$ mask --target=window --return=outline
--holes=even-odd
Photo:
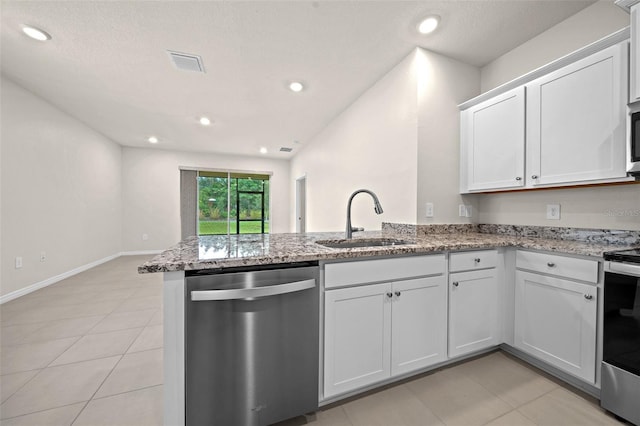
[[[269,233],[269,175],[244,173],[199,171],[197,176],[198,208],[197,235],[253,234]]]

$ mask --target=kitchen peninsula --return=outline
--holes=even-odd
[[[257,234],[189,237],[139,267],[139,273],[147,273],[214,269],[308,261],[335,260],[375,256],[401,255],[503,247],[513,247],[598,257],[609,250],[640,245],[640,232],[544,227],[489,225],[446,225],[396,226],[384,224],[382,231],[369,231],[357,234],[356,238],[394,237],[410,242],[405,245],[340,249],[331,249],[315,243],[319,240],[344,239],[344,232]]]
[[[597,311],[602,309],[603,252],[640,246],[640,232],[495,225],[414,225],[383,224],[382,231],[360,232],[354,240],[388,238],[402,240],[407,244],[372,247],[330,248],[316,243],[345,238],[343,233],[320,233],[189,237],[138,268],[140,273],[164,272],[165,424],[183,424],[185,417],[185,328],[186,277],[196,274],[234,272],[240,268],[267,269],[278,265],[319,264],[320,342],[320,406],[325,404],[480,353],[500,347],[598,397],[600,382],[599,369],[602,333]],[[354,365],[353,359],[338,367],[332,363],[359,355],[358,347],[334,347],[332,333],[339,333],[349,341],[350,325],[330,323],[334,301],[347,300],[343,295],[369,290],[389,310],[392,304],[401,300],[427,300],[435,305],[416,310],[418,314],[428,311],[435,315],[432,327],[433,337],[429,343],[429,356],[417,355],[407,364],[412,367],[392,366],[385,351],[402,352],[402,348],[380,348],[379,361],[389,365],[374,374],[364,374],[360,371],[345,372],[344,365]],[[527,348],[521,341],[526,318],[520,318],[517,313],[536,308],[525,305],[531,301],[517,296],[519,273],[526,274],[528,281],[536,277],[557,279],[574,287],[576,298],[590,310],[575,312],[576,328],[590,329],[588,335],[574,333],[558,340],[579,346],[582,359],[545,359],[540,348]],[[407,299],[399,295],[411,291],[416,292]],[[365,347],[358,339],[367,337],[365,333],[352,343]],[[336,377],[336,370],[353,377]],[[384,311],[379,318],[387,318],[391,311]],[[476,306],[465,306],[470,297]],[[556,287],[548,284],[549,296]],[[473,317],[471,312],[481,312],[480,316]],[[376,275],[366,271],[383,271]],[[545,314],[554,317],[553,310]]]

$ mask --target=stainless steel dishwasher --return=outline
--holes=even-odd
[[[266,425],[314,411],[318,409],[319,316],[318,265],[311,263],[278,265],[275,270],[267,267],[236,269],[230,273],[187,272],[186,282],[185,331],[185,405],[186,425]]]

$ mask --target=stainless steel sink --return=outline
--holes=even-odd
[[[391,246],[411,244],[412,243],[408,241],[390,238],[360,238],[356,239],[348,239],[326,240],[322,240],[316,241],[316,244],[331,248],[355,248],[370,247]]]

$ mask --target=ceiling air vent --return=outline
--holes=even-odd
[[[280,152],[292,152],[292,148],[286,147],[281,147],[280,150]]]
[[[176,68],[182,70],[199,72],[204,73],[205,71],[201,56],[189,54],[171,51],[167,51],[170,57]]]

